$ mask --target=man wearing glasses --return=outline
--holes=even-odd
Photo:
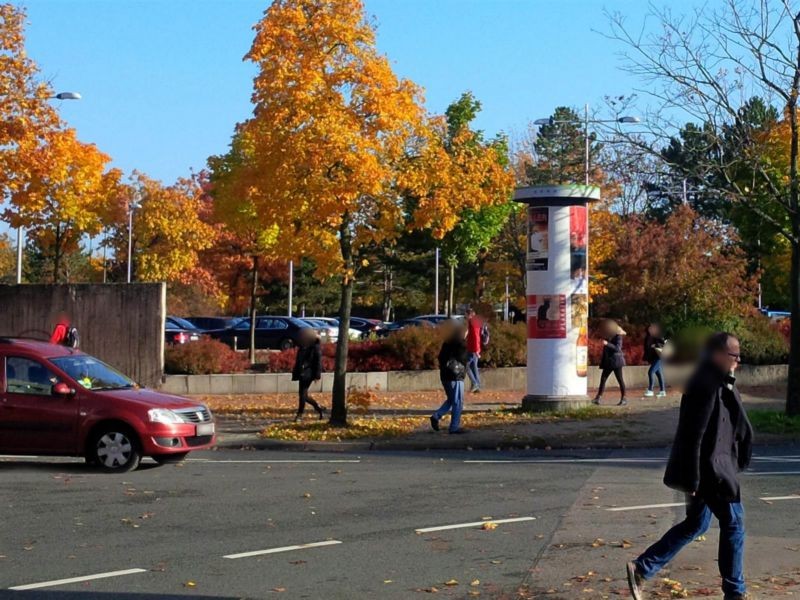
[[[635,560],[627,564],[627,576],[634,600],[641,600],[643,583],[657,574],[680,550],[707,530],[713,514],[719,521],[720,532],[718,560],[725,600],[744,600],[748,599],[743,570],[745,533],[738,475],[750,462],[752,446],[752,430],[735,385],[735,371],[741,361],[739,340],[731,334],[717,333],[708,340],[704,357],[689,382],[681,402],[679,422],[664,480],[668,487],[684,492],[687,498],[686,519],[671,529],[658,541]]]

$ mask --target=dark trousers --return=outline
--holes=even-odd
[[[310,404],[317,412],[321,414],[322,410],[316,401],[310,397],[308,392],[313,380],[301,377],[299,381],[299,402],[297,416],[301,416],[304,412],[306,403]]]
[[[722,580],[722,588],[726,598],[745,594],[746,590],[743,567],[744,544],[745,540],[744,513],[741,502],[728,502],[717,500],[707,500],[697,496],[687,498],[686,518],[667,532],[660,540],[648,548],[635,562],[638,571],[646,580],[654,577],[683,548],[708,530],[712,515],[718,519],[720,530],[718,557],[718,565]]]
[[[612,372],[618,381],[622,398],[626,398],[626,388],[623,375],[623,367],[613,369],[602,369],[600,384],[597,395],[598,398],[602,396],[605,390],[606,384]]]

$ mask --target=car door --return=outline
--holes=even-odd
[[[257,319],[256,330],[256,347],[259,349],[269,349],[276,348],[278,343],[275,327],[275,319],[268,317],[262,317]]]
[[[39,361],[26,357],[7,355],[4,360],[3,370],[5,374],[0,402],[0,428],[0,443],[5,451],[19,453],[43,453],[66,454],[75,452],[77,436],[78,402],[75,395],[56,395],[53,389],[59,378]]]

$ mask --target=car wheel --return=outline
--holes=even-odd
[[[294,342],[290,339],[286,339],[282,340],[279,345],[280,350],[286,350],[290,349],[294,346]]]
[[[152,458],[160,465],[175,464],[180,463],[186,459],[188,452],[182,452],[184,453],[167,454],[157,455],[153,455]]]
[[[120,425],[109,425],[101,429],[93,436],[88,449],[87,461],[104,471],[122,473],[134,470],[138,467],[141,459],[141,450],[139,442],[135,434],[127,427]]]

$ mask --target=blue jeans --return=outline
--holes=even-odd
[[[443,386],[447,397],[445,401],[437,411],[433,415],[436,420],[439,420],[449,412],[452,411],[449,429],[450,433],[459,429],[461,416],[463,408],[464,390],[464,380],[460,381],[442,381]]]
[[[661,358],[652,363],[648,371],[648,381],[649,379],[648,391],[653,391],[654,385],[654,376],[657,376],[660,388],[661,391],[665,391],[665,387],[663,375],[662,363]]]
[[[635,562],[638,571],[646,579],[652,578],[685,546],[707,531],[713,514],[719,520],[720,532],[718,558],[719,571],[722,577],[722,588],[726,597],[746,594],[746,588],[743,571],[745,533],[743,508],[740,502],[709,501],[696,496],[687,498],[686,519],[669,530],[661,539],[646,550]]]
[[[481,385],[479,370],[479,353],[469,353],[468,356],[467,368],[466,370],[472,384],[472,389],[475,390],[479,389]]]

